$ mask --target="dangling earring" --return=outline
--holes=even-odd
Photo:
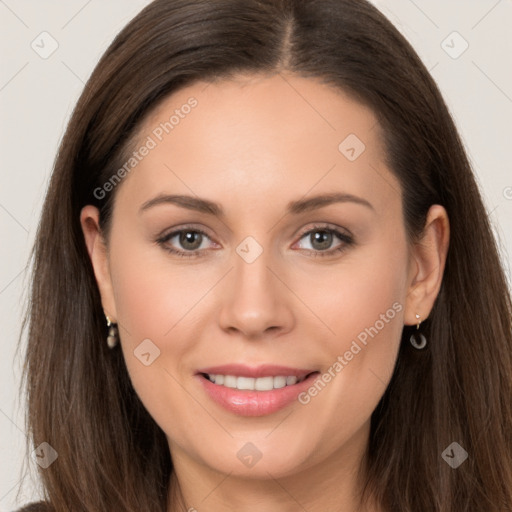
[[[109,333],[107,339],[107,344],[110,349],[114,348],[118,343],[118,332],[116,324],[113,323],[108,316],[109,315],[105,315],[107,321],[107,325],[109,329]]]
[[[413,347],[418,350],[421,350],[425,348],[427,344],[427,342],[426,338],[423,334],[418,332],[419,331],[420,323],[421,323],[420,319],[420,315],[417,314],[415,315],[418,321],[416,329],[416,332],[411,335],[410,338],[410,342]]]

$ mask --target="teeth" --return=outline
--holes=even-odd
[[[222,378],[223,377],[224,379],[224,386],[232,388],[236,388],[237,384],[237,378],[233,376],[228,375],[228,376],[221,376],[223,375],[219,376]],[[216,377],[218,376],[213,375],[210,377],[214,377],[215,380],[214,380],[216,383]]]
[[[208,374],[208,379],[215,384],[237,389],[244,390],[269,391],[273,389],[278,389],[304,381],[305,377],[300,378],[300,379],[295,376],[271,376],[256,378],[229,375],[213,374]]]
[[[282,388],[286,386],[286,377],[280,376],[276,376],[278,377],[274,377],[274,388]]]
[[[255,381],[254,389],[258,391],[262,391],[271,390],[274,388],[274,377],[270,376],[266,377],[265,377],[254,379]]]

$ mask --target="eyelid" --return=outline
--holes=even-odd
[[[322,230],[339,232],[339,233],[344,235],[348,238],[353,238],[352,233],[347,229],[327,222],[323,223],[314,223],[305,228],[302,228],[297,236],[301,238],[305,235],[310,233],[311,231]]]
[[[157,236],[157,240],[168,239],[173,237],[182,232],[187,230],[197,232],[202,234],[206,236],[210,239],[214,237],[205,229],[196,225],[192,224],[186,224],[184,225],[175,227],[169,230],[165,230]]]

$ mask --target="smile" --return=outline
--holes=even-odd
[[[308,388],[320,373],[319,371],[271,365],[265,365],[257,367],[235,364],[226,365],[201,369],[196,374],[203,389],[209,399],[229,412],[242,416],[260,416],[272,414],[292,404],[297,398],[300,393]]]

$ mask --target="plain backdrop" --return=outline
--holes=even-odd
[[[0,200],[0,314],[1,337],[0,378],[0,511],[10,511],[38,497],[37,486],[28,479],[20,499],[16,499],[25,455],[24,403],[19,391],[21,359],[15,354],[28,281],[25,270],[29,251],[34,239],[42,203],[58,145],[74,105],[99,58],[117,33],[149,1],[145,0],[48,0],[36,2],[32,0],[0,0],[1,69],[0,74],[1,143]],[[374,0],[374,2],[408,39],[417,51],[438,84],[459,129],[481,187],[492,223],[501,246],[503,260],[508,277],[512,251],[512,190],[511,153],[512,73],[510,63],[512,51],[512,1],[504,0]],[[36,467],[28,457],[27,467]]]

